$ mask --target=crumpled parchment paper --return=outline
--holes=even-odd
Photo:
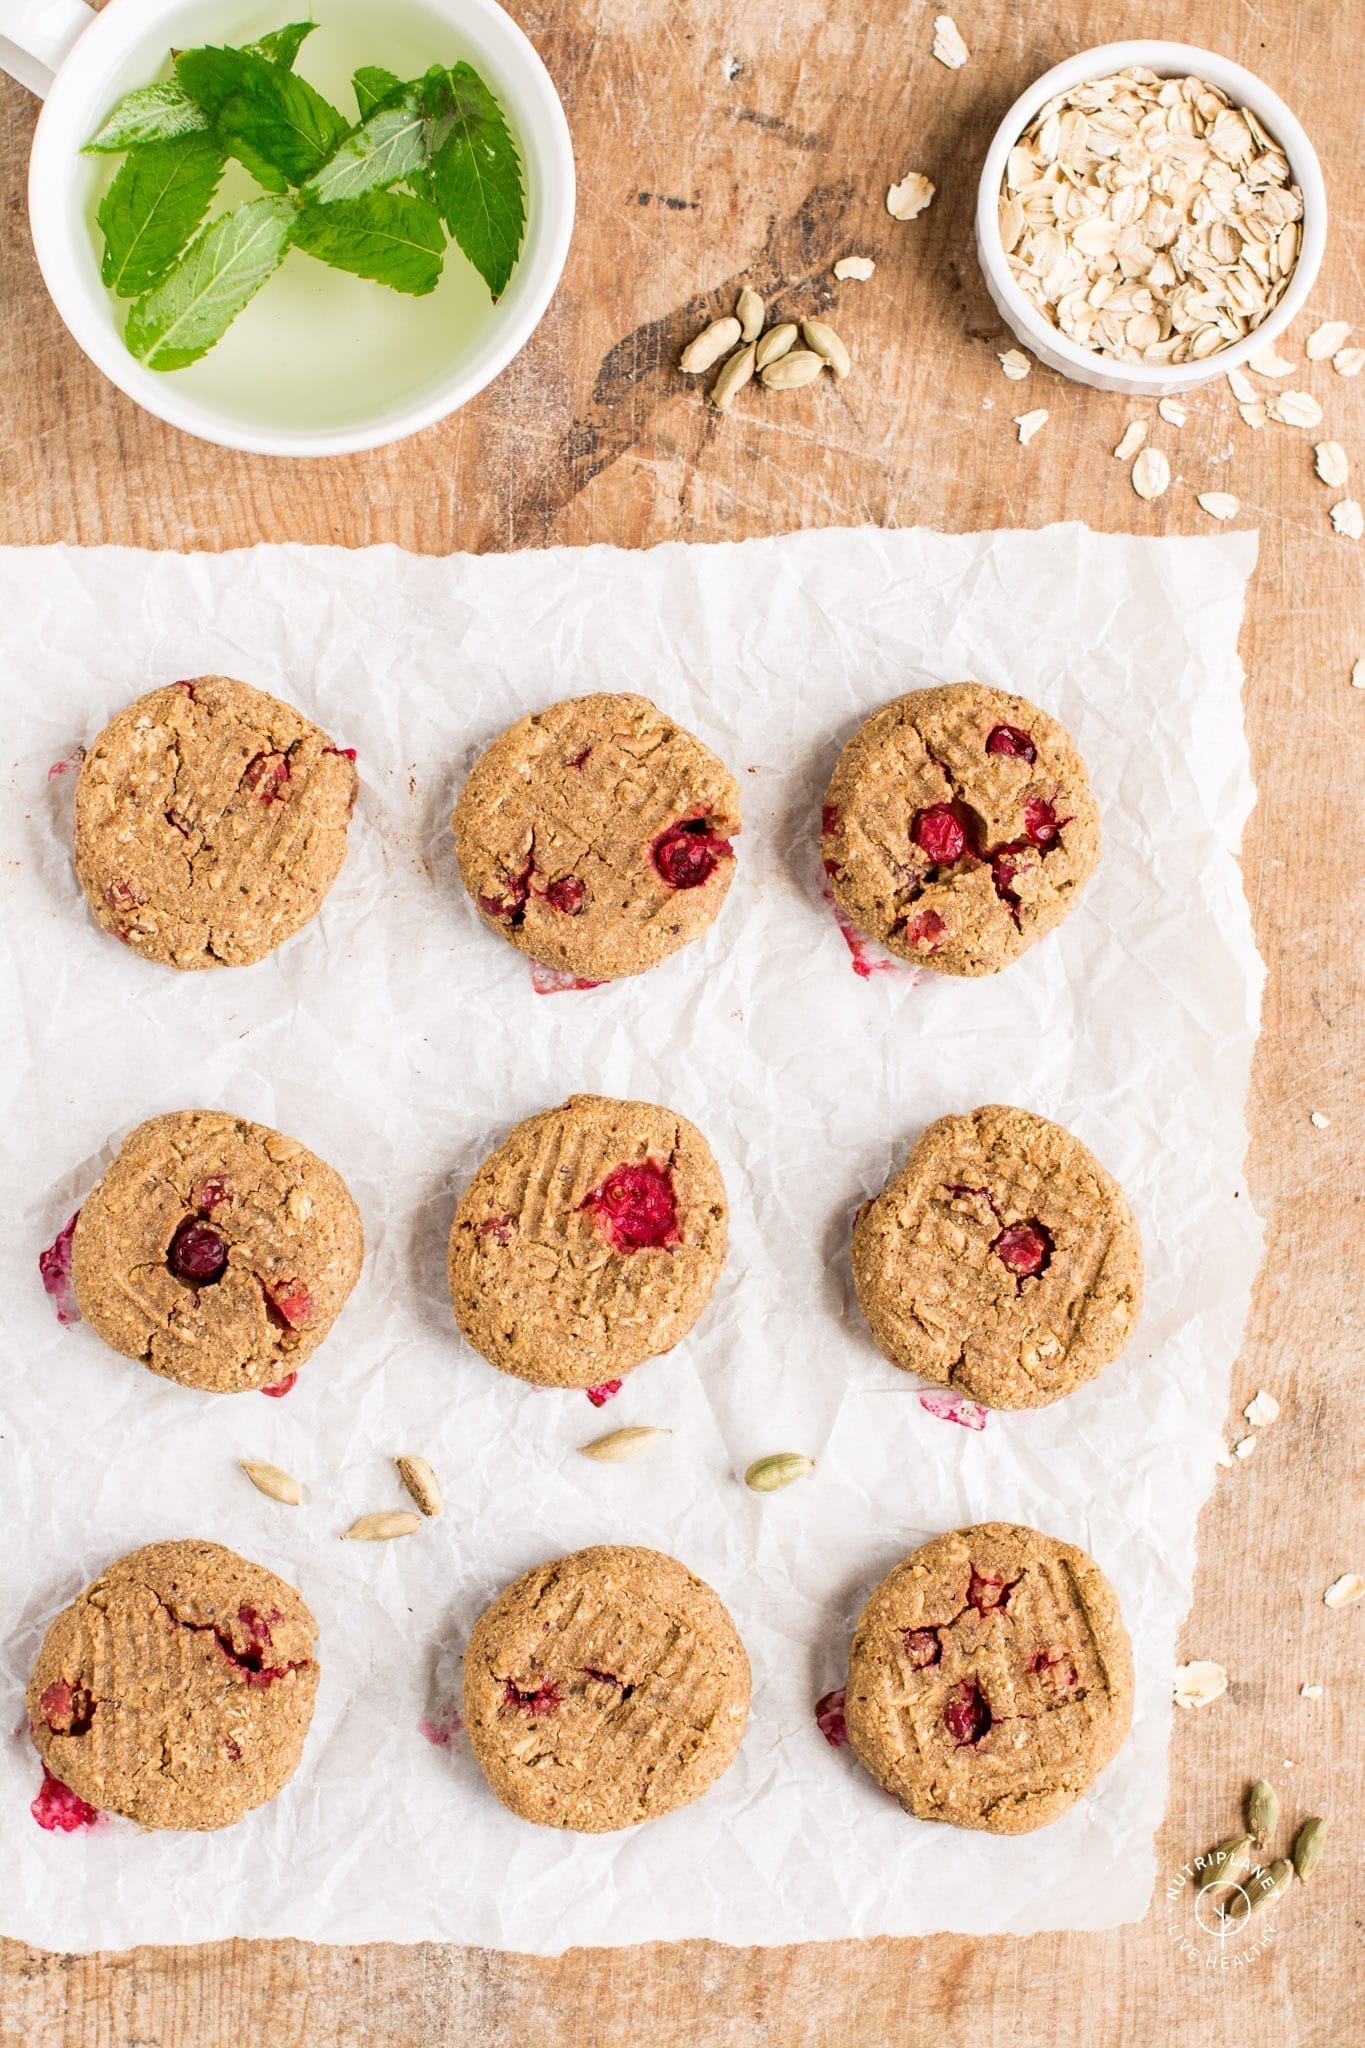
[[[422,559],[396,551],[269,548],[210,557],[60,549],[0,551],[0,689],[4,710],[4,1396],[0,1927],[63,1950],[236,1936],[463,1941],[538,1951],[689,1936],[757,1944],[845,1936],[1108,1927],[1146,1910],[1165,1791],[1173,1651],[1261,1237],[1243,1182],[1244,1101],[1262,980],[1235,856],[1252,799],[1236,646],[1253,534],[1147,541],[1064,527],[1033,533],[817,532],[732,546]],[[854,1619],[882,1573],[933,1532],[982,1518],[1016,1519],[1086,1546],[1120,1591],[1139,1674],[1132,1737],[1089,1798],[1041,1833],[1004,1840],[912,1821],[816,1729],[813,1701],[842,1682]],[[875,1349],[856,1311],[846,1259],[850,1219],[932,1117],[994,1099],[1025,1105],[1070,1125],[1123,1182],[1146,1242],[1147,1308],[1128,1354],[1069,1400],[970,1430],[931,1414]],[[219,1539],[287,1576],[320,1619],[323,1686],[301,1769],[279,1799],[221,1836],[157,1835],[116,1819],[86,1833],[43,1833],[28,1814],[41,1774],[23,1726],[23,1685],[49,1618],[110,1559],[175,1534]],[[364,1214],[369,1257],[351,1304],[288,1398],[207,1397],[161,1382],[55,1318],[35,1263],[132,1125],[162,1110],[223,1106],[297,1135],[345,1174]],[[532,1562],[603,1539],[661,1546],[717,1586],[754,1662],[753,1711],[738,1763],[699,1805],[629,1834],[577,1838],[523,1824],[496,1804],[453,1725],[463,1641],[486,1601]],[[215,670],[284,694],[358,752],[363,787],[346,866],[318,922],[257,968],[181,976],[134,959],[89,921],[68,859],[72,772],[48,773],[144,688]],[[1069,922],[999,977],[967,982],[899,969],[861,976],[819,890],[818,804],[836,752],[870,709],[908,687],[969,676],[1024,692],[1064,720],[1086,757],[1105,820],[1102,868]],[[658,1099],[694,1118],[714,1146],[734,1210],[729,1263],[701,1325],[604,1408],[501,1377],[462,1344],[446,1299],[444,1241],[465,1178],[514,1121],[579,1089]],[[646,977],[590,993],[535,993],[526,960],[482,929],[459,886],[446,818],[474,754],[523,710],[588,689],[643,689],[718,750],[739,774],[747,813],[733,892],[710,936]],[[359,1512],[405,1505],[390,1459],[425,1454],[446,1485],[445,1515],[386,1547],[337,1541]],[[575,1455],[584,1440],[622,1423],[666,1424],[674,1434],[637,1463],[607,1467]],[[743,1488],[747,1463],[779,1448],[815,1455],[815,1476],[765,1499]],[[310,1489],[299,1510],[261,1498],[235,1466],[240,1456],[276,1461]]]

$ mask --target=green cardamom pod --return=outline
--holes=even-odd
[[[1275,1791],[1267,1781],[1262,1779],[1255,1782],[1250,1789],[1247,1800],[1247,1824],[1254,1839],[1261,1846],[1267,1845],[1273,1836],[1278,1818],[1279,1803]]]
[[[1295,1866],[1287,1859],[1281,1858],[1256,1871],[1239,1886],[1224,1911],[1223,1918],[1230,1925],[1241,1925],[1253,1914],[1276,1902],[1293,1883]]]
[[[763,1493],[780,1490],[814,1470],[816,1461],[804,1455],[792,1452],[784,1452],[759,1459],[750,1465],[745,1474],[745,1483],[750,1489]]]
[[[1252,1839],[1249,1835],[1225,1839],[1196,1861],[1195,1867],[1198,1874],[1197,1890],[1201,1893],[1211,1888],[1235,1882],[1245,1874],[1251,1863]]]
[[[1326,1824],[1322,1817],[1311,1817],[1302,1824],[1295,1838],[1292,1854],[1293,1868],[1302,1882],[1308,1880],[1321,1858],[1325,1842]]]

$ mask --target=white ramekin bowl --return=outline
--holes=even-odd
[[[1273,91],[1247,70],[1211,52],[1179,43],[1135,40],[1082,51],[1037,79],[1009,110],[996,133],[981,174],[976,215],[977,251],[985,283],[997,310],[1019,341],[1045,365],[1082,384],[1130,395],[1158,398],[1215,381],[1275,341],[1301,311],[1316,279],[1325,249],[1327,218],[1326,188],[1317,156],[1299,121]],[[1253,333],[1201,360],[1176,366],[1121,362],[1071,341],[1047,320],[1015,283],[999,234],[998,207],[1009,152],[1047,100],[1080,84],[1137,66],[1163,76],[1196,75],[1224,92],[1235,105],[1249,108],[1283,150],[1303,198],[1302,237],[1298,260],[1283,298]]]
[[[29,207],[35,251],[51,297],[75,340],[109,379],[148,411],[198,438],[248,452],[287,457],[333,457],[394,442],[437,422],[467,402],[507,366],[527,342],[550,302],[566,260],[574,218],[574,161],[568,126],[553,84],[530,40],[495,0],[420,0],[424,14],[453,34],[505,105],[520,146],[526,171],[527,223],[522,252],[498,307],[465,332],[453,323],[430,369],[380,398],[351,390],[320,394],[309,419],[260,412],[196,383],[191,373],[157,373],[132,358],[123,344],[119,311],[101,283],[98,244],[93,227],[92,160],[81,155],[82,146],[119,94],[149,77],[170,44],[209,39],[226,26],[219,0],[113,0],[97,15],[78,0],[0,0],[0,65],[47,99],[36,132],[30,166]],[[290,18],[285,4],[254,9],[252,0],[239,0],[231,13],[253,18],[250,34]],[[325,24],[341,0],[321,0],[310,11]]]

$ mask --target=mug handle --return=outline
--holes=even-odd
[[[84,0],[0,0],[0,68],[41,98],[46,98],[62,62],[94,18],[94,9]]]

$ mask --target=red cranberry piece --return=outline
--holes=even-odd
[[[623,1381],[619,1377],[585,1389],[587,1397],[594,1407],[600,1408],[621,1391]]]
[[[534,843],[522,868],[514,873],[507,874],[505,880],[506,894],[500,897],[480,893],[478,899],[479,905],[488,916],[508,919],[517,924],[523,916],[534,868]]]
[[[44,1721],[53,1731],[74,1736],[82,1736],[89,1732],[96,1704],[89,1689],[79,1682],[74,1685],[62,1679],[53,1682],[43,1692],[40,1703]]]
[[[704,819],[681,820],[669,827],[654,841],[651,851],[654,867],[666,885],[676,890],[688,890],[707,884],[721,860],[734,856],[730,840],[711,834]]]
[[[1034,845],[1040,848],[1047,848],[1053,845],[1058,836],[1060,825],[1054,806],[1043,798],[1030,798],[1025,806],[1024,818],[1026,835]]]
[[[357,762],[358,756],[357,749],[353,747],[338,748],[333,746],[323,748],[323,753],[347,759],[353,765]]]
[[[937,1665],[942,1658],[942,1644],[937,1631],[933,1628],[906,1628],[899,1631],[907,1658],[912,1668],[921,1669]]]
[[[546,901],[558,912],[568,915],[576,915],[582,910],[587,896],[586,884],[576,875],[569,874],[552,881],[545,890]]]
[[[222,1176],[207,1179],[194,1194],[193,1203],[196,1209],[204,1213],[211,1214],[219,1206],[231,1204],[235,1201],[235,1189],[230,1180]]]
[[[240,1760],[242,1753],[240,1745],[232,1737],[226,1737],[224,1741],[224,1749],[229,1759],[235,1761]]]
[[[52,1776],[45,1766],[42,1787],[32,1802],[30,1810],[35,1821],[46,1831],[74,1832],[99,1825],[104,1817],[100,1811],[86,1802],[67,1786]]]
[[[132,882],[125,880],[117,880],[109,885],[105,892],[105,899],[110,909],[121,915],[129,914],[146,900],[142,893]]]
[[[1019,1278],[1036,1276],[1046,1269],[1051,1257],[1052,1245],[1050,1234],[1043,1225],[1035,1220],[1013,1225],[1002,1231],[992,1247],[997,1257]]]
[[[967,1594],[967,1604],[979,1612],[984,1613],[1007,1606],[1009,1595],[1017,1581],[1008,1582],[990,1575],[979,1573],[972,1565]]]
[[[293,1388],[297,1382],[299,1372],[295,1371],[285,1376],[282,1380],[262,1388],[260,1391],[267,1397],[277,1399],[285,1397]]]
[[[964,1680],[944,1708],[944,1723],[954,1742],[960,1746],[975,1745],[983,1739],[992,1725],[991,1708],[976,1680]]]
[[[1026,1669],[1032,1674],[1038,1676],[1049,1690],[1058,1695],[1063,1695],[1077,1688],[1078,1674],[1074,1665],[1062,1649],[1039,1649],[1027,1662]]]
[[[480,1232],[482,1236],[494,1238],[499,1245],[505,1246],[516,1232],[517,1228],[516,1220],[509,1214],[486,1218],[480,1225]]]
[[[249,793],[262,802],[285,801],[286,794],[285,786],[291,777],[288,756],[280,752],[258,754],[249,762],[243,774],[242,783]]]
[[[304,1282],[296,1278],[261,1283],[267,1302],[267,1311],[272,1320],[276,1320],[291,1330],[306,1326],[313,1316],[314,1306],[310,1291]]]
[[[592,1211],[600,1232],[619,1253],[628,1254],[642,1248],[658,1248],[676,1243],[680,1235],[676,1204],[669,1168],[653,1160],[623,1164],[612,1170],[585,1198],[581,1206]]]
[[[228,1260],[228,1248],[222,1237],[215,1231],[193,1219],[186,1219],[175,1232],[167,1253],[167,1264],[177,1277],[203,1285],[210,1284],[220,1279]]]
[[[1036,758],[1036,748],[1028,732],[1020,728],[1002,724],[992,730],[986,741],[986,753],[1019,758],[1032,764]]]
[[[533,1690],[520,1689],[510,1678],[504,1681],[503,1708],[514,1708],[535,1717],[546,1716],[556,1711],[563,1702],[556,1683],[552,1680],[545,1681]]]
[[[967,832],[949,804],[939,804],[920,811],[913,820],[912,839],[935,865],[950,865],[962,858],[967,846]]]
[[[931,954],[938,950],[948,929],[946,922],[938,912],[932,909],[925,909],[910,915],[904,927],[906,940],[920,953]]]
[[[79,1209],[68,1221],[51,1245],[40,1254],[38,1262],[43,1288],[54,1304],[58,1321],[63,1325],[73,1324],[82,1320],[76,1299],[72,1277],[72,1246],[75,1230],[80,1214]]]
[[[589,743],[577,754],[567,759],[564,765],[580,771],[584,768],[593,751],[593,747]]]
[[[831,1748],[838,1750],[845,1744],[847,1737],[845,1716],[846,1688],[840,1687],[824,1695],[815,1703],[814,1714],[817,1726]]]
[[[840,820],[840,810],[838,806],[826,804],[822,807],[821,818],[821,829],[823,834],[831,834],[839,828]]]

